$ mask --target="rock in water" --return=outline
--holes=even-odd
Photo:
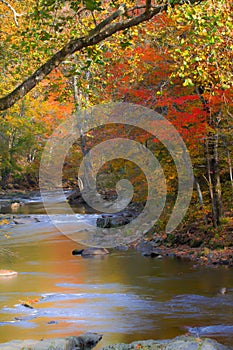
[[[86,257],[91,256],[104,255],[109,254],[109,251],[107,249],[103,248],[95,248],[91,247],[93,248],[81,249],[75,249],[72,251],[72,255],[77,255]]]
[[[4,269],[0,270],[0,277],[12,277],[17,275],[17,272],[12,270],[2,270]]]
[[[47,339],[38,341],[33,340],[17,341],[13,341],[8,343],[0,344],[0,349],[3,350],[47,350],[51,349],[58,350],[90,350],[95,347],[102,338],[102,335],[95,333],[86,333],[82,335],[64,338]]]
[[[86,257],[91,256],[104,255],[109,254],[109,251],[107,249],[103,248],[99,248],[89,247],[91,248],[84,249],[81,254],[82,256]]]
[[[81,255],[84,250],[84,249],[79,250],[81,249],[75,249],[72,251],[72,255]]]
[[[227,293],[227,289],[224,287],[219,289],[219,293],[223,295]]]
[[[72,193],[68,195],[67,200],[69,204],[84,204],[85,202],[83,198],[79,188],[76,189],[71,192]]]

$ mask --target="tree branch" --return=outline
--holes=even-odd
[[[19,24],[17,18],[18,17],[22,16],[22,15],[17,13],[15,9],[5,0],[0,0],[0,2],[1,2],[9,8],[12,12],[14,17],[14,21],[17,27],[19,26]]]
[[[72,40],[64,46],[61,50],[56,53],[27,79],[10,93],[0,99],[0,110],[6,110],[12,106],[30,91],[49,74],[52,70],[60,65],[66,58],[74,53],[83,49],[84,48],[95,45],[116,33],[132,27],[149,20],[159,13],[167,10],[169,4],[164,4],[159,6],[148,8],[140,15],[124,21],[112,24],[112,21],[126,12],[125,5],[121,5],[118,10],[96,26],[88,35]],[[182,0],[182,4],[186,2],[193,4],[202,0]],[[148,7],[151,0],[147,0]]]
[[[151,0],[146,0],[146,13],[148,13],[150,11],[151,7]]]

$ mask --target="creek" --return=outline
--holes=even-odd
[[[79,247],[77,243],[58,231],[45,214],[39,196],[25,200],[24,205],[17,210],[20,215],[30,214],[31,218],[37,218],[39,222],[30,222],[12,226],[8,231],[10,238],[6,238],[6,229],[0,233],[0,241],[1,247],[11,252],[14,256],[1,256],[1,269],[11,269],[19,272],[15,278],[0,278],[0,342],[6,342],[15,339],[37,339],[81,334],[86,331],[101,332],[104,336],[97,348],[114,343],[127,342],[143,339],[166,339],[189,332],[196,335],[211,337],[228,346],[233,346],[233,270],[222,267],[214,268],[194,267],[193,263],[170,258],[156,259],[143,257],[139,252],[133,251],[120,252],[112,250],[109,255],[86,258],[71,255],[72,250]],[[77,217],[79,221],[86,220],[94,224],[97,215],[78,213]],[[22,305],[22,301],[34,301],[32,309]],[[227,287],[228,293],[222,295],[217,292],[221,287]],[[5,206],[3,212],[10,212],[10,207]],[[64,220],[63,214],[58,214],[59,220]]]

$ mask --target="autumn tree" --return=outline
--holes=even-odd
[[[98,1],[92,0],[87,0],[83,2],[75,1],[46,1],[42,0],[35,3],[33,1],[29,8],[25,8],[26,12],[22,17],[25,24],[23,31],[19,30],[16,34],[20,41],[19,45],[14,46],[16,51],[21,45],[21,51],[27,59],[27,52],[33,51],[34,63],[42,58],[43,64],[21,84],[5,96],[0,99],[0,110],[4,110],[8,108],[24,96],[40,82],[55,68],[65,61],[67,57],[88,47],[94,46],[115,34],[149,20],[160,13],[167,10],[169,5],[173,5],[173,1],[168,2],[154,3],[148,0],[139,4],[128,5],[123,5],[117,2],[106,1],[102,6]],[[188,0],[189,3],[194,4],[198,0]],[[2,6],[7,6],[5,1],[1,1]],[[26,75],[22,74],[22,79]]]

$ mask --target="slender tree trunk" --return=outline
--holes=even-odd
[[[206,151],[207,171],[209,183],[209,189],[212,207],[212,218],[213,226],[216,227],[220,225],[220,220],[222,213],[222,203],[221,188],[221,184],[219,172],[218,159],[218,138],[216,134],[209,133],[209,134],[206,140],[205,147]]]
[[[209,190],[212,208],[212,222],[214,227],[220,226],[220,219],[222,215],[222,198],[221,183],[219,169],[219,157],[218,152],[219,138],[219,134],[218,127],[219,121],[211,113],[208,106],[207,102],[202,95],[204,93],[197,87],[196,91],[201,101],[203,106],[203,110],[206,111],[209,125],[214,131],[209,132],[206,139],[205,144],[205,151],[207,168],[207,172],[209,184]]]
[[[85,120],[81,120],[81,116],[83,115],[82,108],[82,91],[78,88],[77,83],[77,78],[75,75],[73,78],[73,85],[74,97],[76,113],[78,121],[78,123],[77,123],[80,135],[80,143],[81,147],[82,155],[84,159],[83,161],[84,163],[84,172],[83,177],[82,179],[78,178],[78,181],[80,185],[80,180],[89,191],[93,188],[93,173],[92,162],[85,159],[85,157],[88,152],[88,150],[86,144],[86,138],[85,134],[83,130],[82,124],[85,123]],[[87,95],[85,98],[88,99]]]
[[[228,148],[227,151],[228,164],[229,168],[229,175],[232,188],[232,197],[233,195],[233,176],[232,163],[230,153]]]
[[[227,142],[225,141],[223,135],[222,137],[222,141],[226,150],[227,155],[227,159],[229,171],[229,176],[231,184],[232,190],[232,197],[233,195],[233,170],[231,157],[229,149],[229,146]]]
[[[200,209],[204,208],[203,207],[203,197],[199,182],[198,183],[198,179],[195,177],[194,179],[197,191],[199,203],[200,205]]]

